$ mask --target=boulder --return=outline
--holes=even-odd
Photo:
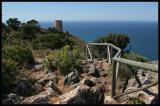
[[[34,86],[35,90],[35,94],[39,94],[39,93],[44,91],[45,90],[43,85],[36,82]]]
[[[22,104],[48,104],[49,102],[49,97],[52,96],[52,92],[48,91],[43,91],[45,92],[41,92],[40,94],[28,97],[24,99],[21,103]]]
[[[84,79],[84,84],[90,87],[96,86],[95,85],[95,83],[88,79],[86,79],[85,81]]]
[[[99,77],[101,78],[91,78],[90,80],[96,84],[107,84],[107,80],[103,78]]]
[[[11,93],[8,95],[7,96],[5,100],[2,100],[2,104],[20,104],[20,103],[23,99],[24,98],[19,96],[19,95],[12,93]]]
[[[132,93],[127,95],[127,97],[125,96],[122,98],[137,98],[141,101],[146,104],[151,104],[158,103],[158,97],[157,99],[158,95],[158,86],[155,86],[151,87],[146,90],[141,91]],[[138,88],[130,87],[126,89],[125,92],[129,91],[130,89],[130,91]]]
[[[90,67],[88,71],[88,75],[90,75],[96,77],[100,77],[100,75],[99,71],[95,66],[94,64],[90,64]]]
[[[45,88],[46,86],[46,89],[53,93],[53,94],[57,96],[62,94],[62,93],[55,85],[52,81],[50,81],[46,84]]]
[[[114,99],[110,96],[105,96],[104,103],[105,104],[121,104],[116,100]]]
[[[39,84],[46,85],[47,82],[51,80],[52,81],[54,81],[57,77],[57,76],[51,73],[47,73],[49,74],[43,76],[42,78],[37,81]]]
[[[42,64],[43,63],[43,59],[41,58],[36,58],[35,61],[36,64]]]
[[[107,75],[106,71],[100,71],[100,76],[103,77],[107,77]]]
[[[31,81],[30,81],[25,78],[21,78],[17,83],[15,88],[14,91],[15,93],[20,95],[25,96],[32,95],[33,94],[35,90],[34,86],[33,86]]]
[[[42,70],[43,66],[42,64],[39,64],[34,66],[34,71],[37,71]]]
[[[90,88],[89,86],[85,85],[80,85],[80,86],[61,96],[60,95],[60,99],[59,103],[62,104],[102,104],[104,100],[104,93],[102,92],[101,91],[99,87],[94,87]]]
[[[65,76],[64,81],[64,85],[69,85],[77,83],[81,80],[80,79],[79,76],[80,78],[78,71],[77,70],[73,70],[72,72]]]

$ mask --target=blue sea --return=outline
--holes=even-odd
[[[94,40],[98,37],[107,35],[109,33],[123,33],[128,35],[130,39],[130,47],[132,47],[133,51],[137,52],[137,53],[146,57],[151,60],[158,60],[158,22],[105,22],[99,21],[101,22],[96,21],[84,22],[86,21],[66,22],[64,20],[63,25],[63,29],[64,31],[68,31],[72,34],[79,37],[84,40],[88,42],[92,42]],[[53,27],[54,23],[52,22],[40,22],[41,27],[44,28]]]

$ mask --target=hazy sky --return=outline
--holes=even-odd
[[[8,18],[12,17],[16,17],[21,21],[27,21],[33,19],[35,19],[39,21],[53,21],[56,19],[61,19],[64,21],[158,21],[158,2],[2,2],[2,21],[5,22]]]

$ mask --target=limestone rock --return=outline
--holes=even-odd
[[[55,85],[52,81],[50,81],[45,85],[47,86],[45,86],[47,90],[53,93],[53,94],[57,96],[57,95],[61,95],[62,93]]]
[[[48,92],[44,91],[46,92],[41,92],[40,94],[32,96],[25,98],[22,102],[22,104],[48,104],[49,100],[49,96],[53,95],[52,94],[51,92]]]
[[[96,86],[95,85],[95,83],[88,79],[86,79],[85,81],[84,79],[84,84],[90,87]]]
[[[88,75],[91,75],[95,77],[100,77],[100,74],[98,69],[96,68],[94,64],[90,64],[90,69],[89,67]]]
[[[5,100],[2,100],[2,104],[19,104],[23,99],[24,98],[19,96],[19,95],[12,93],[11,93],[8,95],[7,96]]]
[[[32,94],[35,90],[33,85],[32,85],[31,81],[30,81],[25,78],[23,78],[18,81],[14,90],[15,93],[23,96],[27,96]]]
[[[106,96],[105,95],[104,104],[119,104],[119,102],[114,99],[110,96]]]
[[[42,64],[43,63],[43,59],[41,58],[36,58],[35,61],[36,64]]]
[[[69,85],[77,83],[80,81],[79,77],[80,77],[78,72],[79,71],[75,70],[73,71],[67,75],[65,76],[64,81],[64,85]]]
[[[43,66],[42,64],[39,64],[34,66],[34,71],[37,71],[42,70]]]
[[[104,93],[102,93],[99,87],[94,87],[90,88],[90,87],[85,85],[81,85],[76,88],[65,94],[61,96],[60,97],[60,102],[58,103],[63,104],[102,104],[104,100]]]

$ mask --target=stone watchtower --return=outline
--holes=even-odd
[[[55,29],[61,32],[63,32],[63,27],[62,20],[55,20],[55,26],[54,24]]]

